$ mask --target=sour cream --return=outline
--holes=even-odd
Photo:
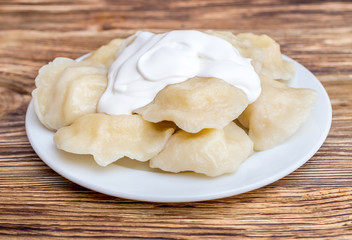
[[[250,103],[255,101],[259,96],[261,91],[260,80],[250,62],[251,60],[241,56],[238,50],[225,40],[216,36],[193,30],[177,30],[160,34],[139,31],[132,38],[132,42],[125,48],[121,51],[117,51],[117,57],[110,67],[108,77],[108,85],[98,104],[98,112],[103,112],[111,115],[130,114],[137,108],[144,106],[153,101],[158,92],[168,85],[182,82],[188,79],[196,76],[201,77],[213,77],[221,79],[244,91],[247,96]],[[126,40],[131,42],[131,38]]]

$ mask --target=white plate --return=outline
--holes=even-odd
[[[46,129],[38,120],[31,102],[28,108],[26,118],[26,129],[29,140],[39,157],[50,167],[64,177],[80,185],[95,191],[118,197],[137,200],[157,202],[185,202],[215,199],[239,194],[259,188],[271,183],[289,174],[302,165],[316,153],[327,137],[330,128],[332,115],[330,100],[325,90],[317,78],[303,66],[289,58],[285,57],[286,59],[294,62],[297,76],[290,82],[290,86],[304,88],[310,88],[316,90],[318,94],[318,100],[307,121],[294,136],[282,144],[272,149],[255,153],[241,165],[237,172],[215,178],[206,177],[201,175],[190,173],[172,174],[150,169],[147,163],[141,163],[137,161],[126,159],[121,160],[104,168],[97,165],[91,157],[86,155],[82,156],[67,153],[56,149],[53,140],[54,133]]]

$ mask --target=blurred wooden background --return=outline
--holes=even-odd
[[[217,0],[183,1],[159,0],[140,1],[84,0],[75,1],[57,0],[0,0],[0,239],[61,239],[70,238],[97,239],[118,237],[133,239],[216,239],[274,238],[352,239],[352,39],[352,2],[348,1],[288,0],[284,1],[264,0],[251,1]],[[282,45],[282,52],[309,68],[320,80],[330,96],[333,109],[333,122],[329,136],[319,151],[303,166],[288,176],[266,187],[247,193],[223,199],[204,202],[175,204],[137,202],[108,196],[85,189],[61,177],[44,164],[33,151],[26,136],[24,124],[25,113],[34,85],[34,80],[40,67],[58,56],[75,58],[93,50],[113,38],[127,36],[140,29],[158,31],[176,29],[222,29],[236,33],[243,32],[265,33],[277,40]]]

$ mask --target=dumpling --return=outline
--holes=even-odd
[[[205,128],[216,128],[220,129],[224,127],[230,122],[239,116],[243,110],[248,106],[248,100],[246,94],[241,90],[231,85],[220,79],[212,78],[206,78],[194,77],[184,82],[167,86],[156,95],[153,102],[141,108],[135,110],[135,112],[141,114],[145,120],[153,122],[159,122],[165,120],[172,121],[180,128],[187,132],[195,133]]]
[[[113,62],[129,44],[133,42],[136,37],[136,35],[134,34],[125,39],[121,39],[117,38],[112,40],[106,45],[104,45],[99,48],[93,52],[87,57],[82,61],[87,61],[98,62],[103,64],[108,68],[110,67]]]
[[[283,60],[280,49],[280,45],[268,36],[266,35],[256,35],[252,33],[243,33],[236,35],[239,40],[240,50],[241,54],[245,57],[253,59],[252,63],[254,67],[258,73],[266,76],[273,79],[278,79],[289,80],[294,77],[294,68],[293,63]]]
[[[300,88],[300,89],[288,87],[288,86],[278,81],[266,78],[262,76],[262,92],[259,98],[253,103],[248,106],[244,112],[240,115],[238,119],[243,126],[249,129],[249,136],[254,141],[254,150],[264,150],[269,149],[283,142],[295,133],[298,129],[307,119],[311,110],[315,103],[317,98],[317,93],[313,90]]]
[[[236,35],[235,35],[231,32],[227,31],[209,30],[208,30],[204,32],[211,35],[214,35],[223,39],[227,41],[233,45],[234,47],[240,51],[241,51],[240,46],[240,39],[238,39]]]
[[[113,39],[106,45],[101,46],[100,48],[91,53],[88,57],[83,60],[85,61],[98,62],[104,64],[108,69],[112,63],[115,59],[115,54],[119,48],[121,44],[124,40],[122,39]]]
[[[96,106],[107,85],[107,70],[105,66],[99,63],[95,63],[87,61],[81,62],[77,62],[68,58],[56,58],[54,61],[44,66],[40,69],[35,81],[37,87],[32,93],[35,110],[39,119],[48,129],[55,130],[70,124],[76,119],[84,114],[96,112]]]
[[[150,160],[150,166],[153,168],[159,168],[165,171],[177,173],[183,171],[192,171],[214,177],[227,173],[235,172],[240,165],[240,164],[252,154],[253,150],[253,143],[245,132],[233,122],[232,122],[223,129],[205,129],[195,134],[185,132],[180,130],[170,137],[164,149],[156,156]]]
[[[283,59],[281,53],[279,44],[267,35],[258,35],[251,33],[243,33],[234,35],[230,32],[214,31],[208,31],[207,33],[215,35],[224,39],[231,43],[235,47],[238,49],[243,57],[250,58],[252,59],[252,64],[258,74],[264,75],[270,78],[274,79],[291,80],[294,76],[294,68],[293,63],[287,61]]]
[[[100,113],[88,114],[76,120],[72,125],[59,129],[54,136],[54,141],[59,149],[69,152],[79,154],[91,154],[99,165],[105,166],[125,156],[141,161],[146,161],[158,154],[164,146],[167,140],[174,131],[173,125],[166,123],[157,124],[148,122],[144,120],[138,115],[119,115],[113,116]]]

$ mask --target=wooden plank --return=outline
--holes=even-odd
[[[69,2],[62,0],[0,1],[0,239],[66,239],[70,238],[97,239],[121,237],[127,239],[214,239],[235,238],[292,239],[299,238],[322,239],[352,239],[352,234],[352,72],[352,1],[282,1],[260,0],[251,2],[226,0],[176,1],[107,1],[82,0]],[[223,29],[238,32],[266,33],[280,43],[283,53],[297,60],[312,71],[324,85],[331,99],[333,111],[333,123],[328,138],[321,148],[305,165],[286,177],[266,187],[233,197],[205,202],[174,204],[148,203],[128,200],[108,196],[85,189],[61,177],[43,163],[32,149],[26,136],[24,124],[26,109],[31,98],[31,92],[34,88],[34,80],[40,67],[58,56],[76,58],[117,37],[125,37],[139,29],[148,29],[158,32],[171,29]]]

